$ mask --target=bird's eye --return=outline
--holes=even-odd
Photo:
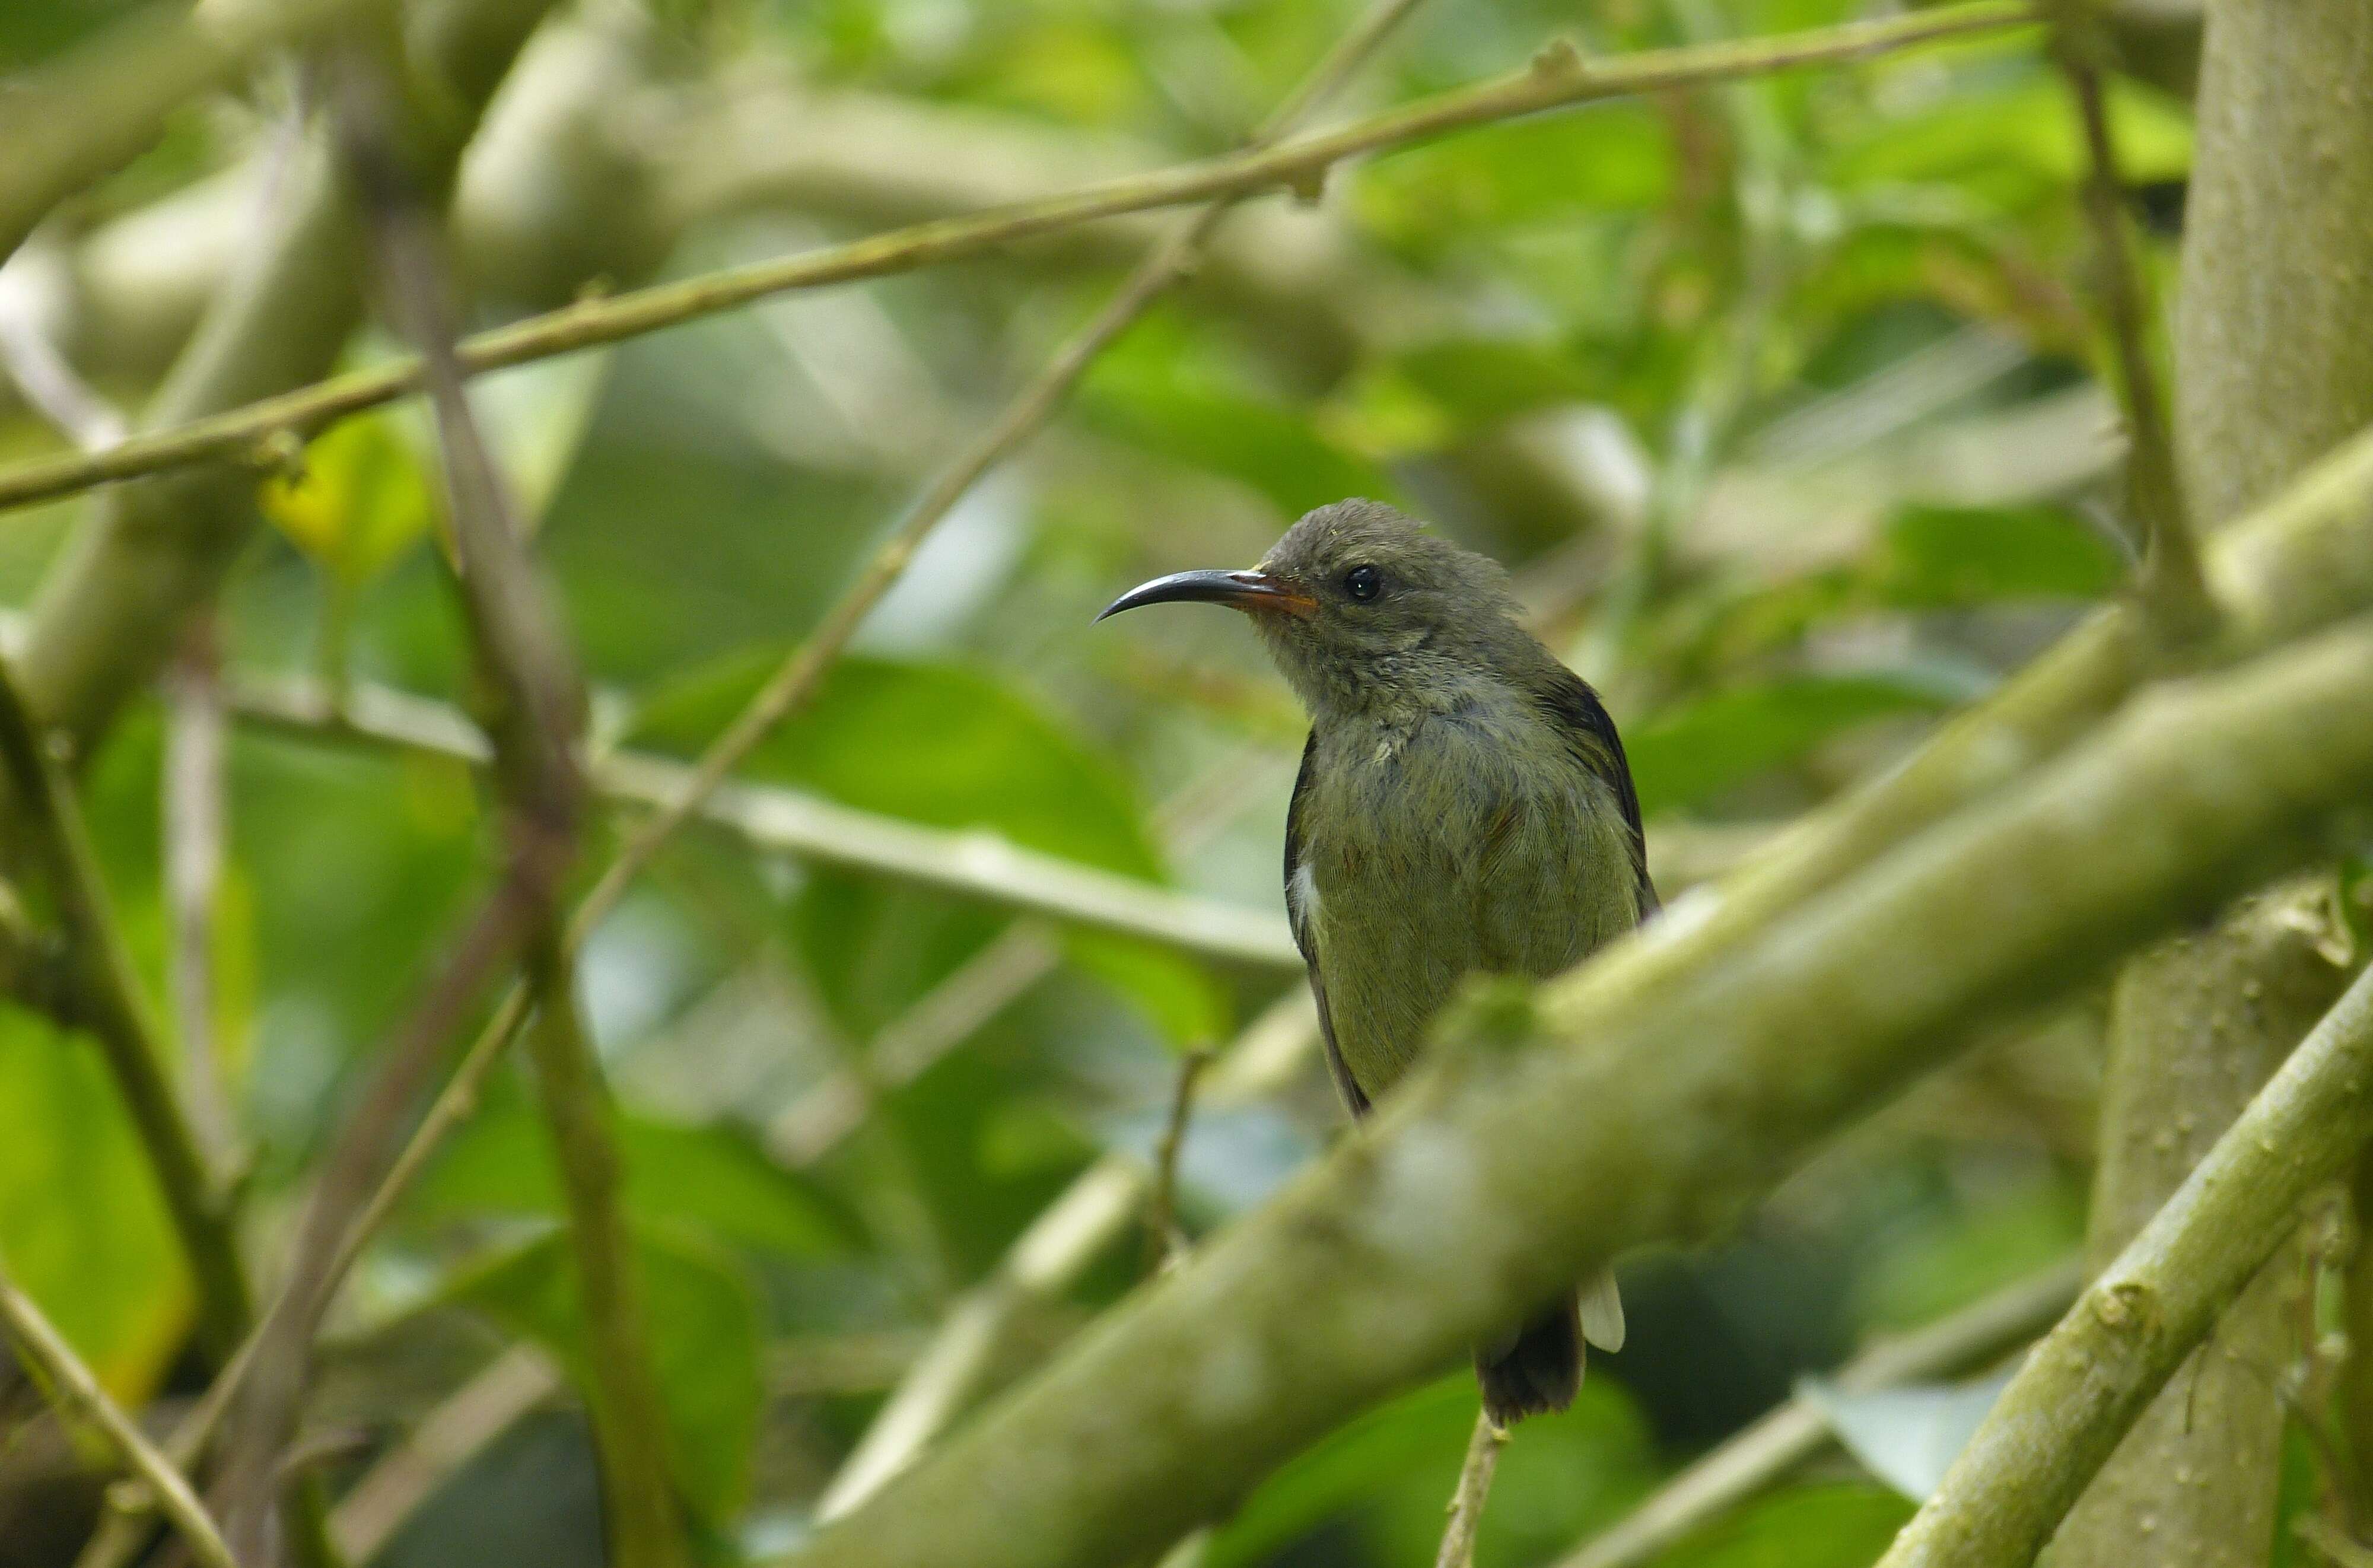
[[[1382,586],[1381,574],[1374,567],[1362,565],[1353,568],[1346,575],[1343,580],[1345,589],[1354,600],[1364,603],[1374,600],[1378,594]]]

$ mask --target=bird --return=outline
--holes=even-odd
[[[1618,731],[1598,694],[1527,631],[1503,568],[1377,501],[1352,498],[1320,507],[1299,519],[1251,570],[1188,570],[1151,580],[1116,599],[1096,619],[1162,603],[1211,603],[1245,612],[1311,721],[1287,815],[1282,868],[1291,929],[1306,967],[1330,1075],[1355,1122],[1419,1060],[1434,1017],[1471,975],[1547,977],[1569,968],[1656,910],[1636,789]],[[1622,1303],[1607,1272],[1475,1351],[1484,1411],[1495,1428],[1570,1405],[1583,1380],[1586,1342],[1611,1352],[1625,1338]]]

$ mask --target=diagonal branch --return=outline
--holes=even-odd
[[[2315,1188],[2338,1175],[2373,1132],[2373,971],[2365,973],[2309,1036],[2153,1219],[2029,1357],[1932,1496],[1883,1559],[1879,1568],[2003,1568],[2029,1562],[2144,1409],[2227,1305],[2294,1229],[2301,1204]]]
[[[2027,25],[2034,12],[2019,0],[1964,0],[1930,10],[1771,38],[1725,41],[1585,62],[1572,47],[1552,47],[1526,69],[1330,131],[1254,150],[894,230],[869,239],[579,304],[475,336],[462,345],[462,364],[473,374],[658,331],[789,290],[876,277],[970,256],[1095,219],[1166,206],[1233,199],[1276,190],[1311,191],[1338,162],[1454,131],[1590,101],[1859,59],[1945,39]],[[193,462],[247,458],[281,432],[310,433],[335,420],[420,390],[421,367],[413,361],[341,378],[131,441],[99,455],[43,460],[0,472],[0,509]]]
[[[181,1472],[152,1444],[113,1399],[33,1301],[0,1268],[0,1322],[41,1375],[53,1400],[63,1411],[101,1431],[125,1465],[147,1487],[203,1568],[239,1568],[217,1527]]]
[[[1507,1321],[1630,1246],[1713,1232],[1819,1141],[1945,1055],[1973,1024],[2061,990],[2186,914],[2322,851],[2316,836],[2358,807],[2373,779],[2373,620],[2361,619],[2225,673],[2166,691],[2009,792],[1941,824],[1701,974],[1627,1003],[1607,999],[1591,964],[1545,989],[1532,1024],[1470,1031],[1455,1017],[1432,1068],[1385,1110],[1374,1134],[1351,1139],[1267,1207],[1207,1245],[1193,1263],[1129,1300],[1052,1367],[795,1554],[801,1568],[1073,1568],[1161,1545],[1235,1501],[1274,1465],[1364,1404],[1432,1373],[1493,1323]]]

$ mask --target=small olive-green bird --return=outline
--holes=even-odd
[[[1597,695],[1525,629],[1503,572],[1493,562],[1428,533],[1391,507],[1354,498],[1310,511],[1251,571],[1190,571],[1150,581],[1112,603],[1103,615],[1164,602],[1210,602],[1246,611],[1313,722],[1288,811],[1283,867],[1291,927],[1308,968],[1330,1070],[1354,1117],[1364,1114],[1420,1055],[1435,1014],[1471,973],[1544,977],[1567,969],[1654,910],[1637,797],[1619,733]],[[1611,1275],[1476,1353],[1485,1408],[1496,1425],[1569,1404],[1583,1376],[1584,1338],[1606,1350],[1620,1348],[1625,1323]]]

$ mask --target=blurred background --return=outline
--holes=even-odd
[[[1304,509],[1350,494],[1392,500],[1509,566],[1546,638],[1605,692],[1628,740],[1667,903],[1905,748],[2110,594],[2127,569],[2076,190],[2086,160],[2063,83],[2026,30],[1759,81],[1611,102],[1452,135],[1337,170],[1316,201],[1268,196],[1240,209],[1197,275],[1096,362],[1062,415],[946,518],[817,697],[745,765],[742,820],[685,831],[588,945],[582,999],[614,1087],[679,1486],[714,1562],[794,1544],[892,1388],[960,1308],[994,1320],[964,1403],[1010,1383],[1147,1274],[1168,1243],[1145,1193],[1185,1062],[1265,1020],[1258,1093],[1208,1095],[1177,1151],[1174,1220],[1187,1242],[1264,1198],[1342,1129],[1298,1018],[1299,968],[1279,960],[1278,849],[1302,720],[1241,624],[1215,614],[1090,619],[1113,594],[1159,571],[1249,564]],[[339,426],[257,497],[271,525],[240,558],[218,613],[86,768],[97,848],[211,1139],[240,1166],[256,1257],[273,1259],[364,1067],[488,875],[493,816],[450,725],[469,687],[426,418],[403,407]],[[453,220],[475,324],[1234,146],[1355,18],[1347,0],[579,0],[536,33],[462,164]],[[618,757],[692,758],[847,584],[873,543],[1179,215],[1119,219],[888,281],[791,295],[642,339],[486,378],[475,392],[588,668],[599,745]],[[1489,1568],[1552,1562],[1701,1453],[1881,1332],[1913,1328],[2062,1262],[2081,1242],[2098,1058],[2093,1005],[2017,1028],[1830,1149],[1715,1248],[1626,1260],[1631,1337],[1564,1417],[1526,1424],[1503,1465],[1480,1549]],[[366,1258],[333,1322],[309,1426],[353,1558],[388,1565],[601,1560],[590,1447],[568,1373],[583,1357],[549,1151],[524,1082],[508,1067]],[[156,148],[60,214],[0,274],[0,459],[108,439],[147,401],[287,171],[307,84],[280,67],[179,113]],[[180,1254],[110,1084],[88,1048],[17,1007],[0,1010],[0,1252],[122,1397],[168,1413],[203,1388]],[[1389,1568],[1430,1562],[1476,1398],[1459,1367],[1279,1473],[1207,1546],[1210,1564]],[[1373,111],[1515,67],[1559,33],[1596,55],[1814,27],[1892,9],[1848,0],[1432,0],[1319,119]],[[1244,933],[1233,955],[1052,920],[881,870],[863,837],[884,823],[972,832],[1209,901]],[[1881,1421],[1656,1558],[1677,1568],[1863,1564],[1905,1517]],[[2111,123],[2163,289],[2182,214],[2194,16],[2165,2],[2123,12]],[[0,1367],[0,1564],[69,1562],[97,1494],[20,1376]],[[107,0],[19,0],[0,9],[0,72],[32,68],[129,8]],[[87,502],[63,502],[0,526],[0,603],[25,605]],[[1032,1222],[1110,1155],[1133,1174],[1110,1216],[1016,1255]],[[769,827],[822,800],[868,813],[837,850]],[[366,331],[347,364],[395,351]]]

